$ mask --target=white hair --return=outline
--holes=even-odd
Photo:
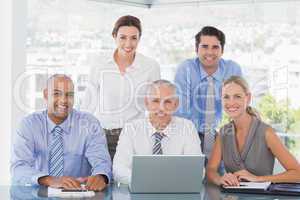
[[[169,81],[164,79],[160,79],[158,80],[157,80],[153,82],[148,86],[147,93],[146,92],[147,97],[151,96],[151,93],[153,89],[157,89],[162,86],[166,86],[170,88],[173,92],[174,97],[177,98],[179,97],[176,94],[176,89],[177,91],[176,85]]]

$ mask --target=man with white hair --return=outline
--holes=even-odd
[[[113,163],[113,168],[114,180],[120,183],[129,184],[131,181],[132,159],[133,155],[148,155],[155,154],[178,155],[188,154],[189,155],[201,155],[200,141],[196,129],[191,121],[178,117],[173,116],[173,114],[177,109],[179,101],[176,95],[176,86],[167,80],[157,80],[152,83],[149,88],[145,100],[145,105],[149,114],[145,119],[138,119],[128,123],[124,127],[121,133]]]

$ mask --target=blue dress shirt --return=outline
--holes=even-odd
[[[58,125],[63,129],[64,149],[64,176],[81,177],[102,174],[107,176],[109,181],[111,177],[111,159],[108,152],[106,138],[98,120],[90,114],[73,109],[65,121]],[[48,116],[46,111],[42,111],[31,114],[23,119],[13,138],[12,148],[11,163],[12,180],[13,184],[29,185],[38,185],[38,178],[49,175],[49,153],[48,144],[52,131],[56,125]]]
[[[208,74],[207,74],[198,58],[189,59],[180,64],[177,70],[175,78],[175,83],[177,87],[177,93],[180,99],[180,104],[178,109],[175,115],[186,118],[192,121],[195,125],[199,133],[200,132],[204,132],[205,126],[206,99],[206,97],[208,84],[207,79]],[[212,74],[214,82],[215,90],[215,121],[212,127],[216,128],[218,125],[222,117],[221,92],[222,85],[223,81],[234,75],[241,76],[242,74],[241,69],[239,65],[233,61],[229,60],[220,59],[218,68],[216,72]]]

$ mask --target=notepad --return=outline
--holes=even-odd
[[[68,189],[69,190],[64,189],[54,188],[48,187],[48,197],[91,197],[95,196],[95,193],[96,192],[83,189],[76,189],[72,190]]]
[[[271,182],[240,182],[240,186],[222,186],[226,189],[246,189],[263,190],[267,190],[271,184]]]
[[[270,188],[269,189],[274,192],[278,192],[286,194],[292,193],[293,195],[294,193],[300,195],[300,183],[278,183],[276,184],[272,184]]]
[[[244,182],[240,182],[241,186],[223,186],[221,190],[223,191],[221,192],[240,193],[263,194],[276,195],[283,195],[296,196],[300,196],[300,183],[274,183],[266,182],[262,183]]]

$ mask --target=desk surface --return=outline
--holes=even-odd
[[[116,185],[112,185],[102,192],[97,192],[95,196],[91,198],[78,198],[81,199],[86,199],[109,200],[177,200],[221,200],[247,200],[251,199],[268,200],[287,200],[300,199],[300,197],[282,196],[260,195],[256,194],[252,194],[222,193],[217,187],[209,186],[203,186],[201,194],[131,194],[128,190],[128,186],[124,185],[117,187]],[[22,200],[27,199],[43,199],[47,198],[47,188],[41,187],[12,186],[0,186],[0,199],[12,199],[16,200],[18,199]]]

